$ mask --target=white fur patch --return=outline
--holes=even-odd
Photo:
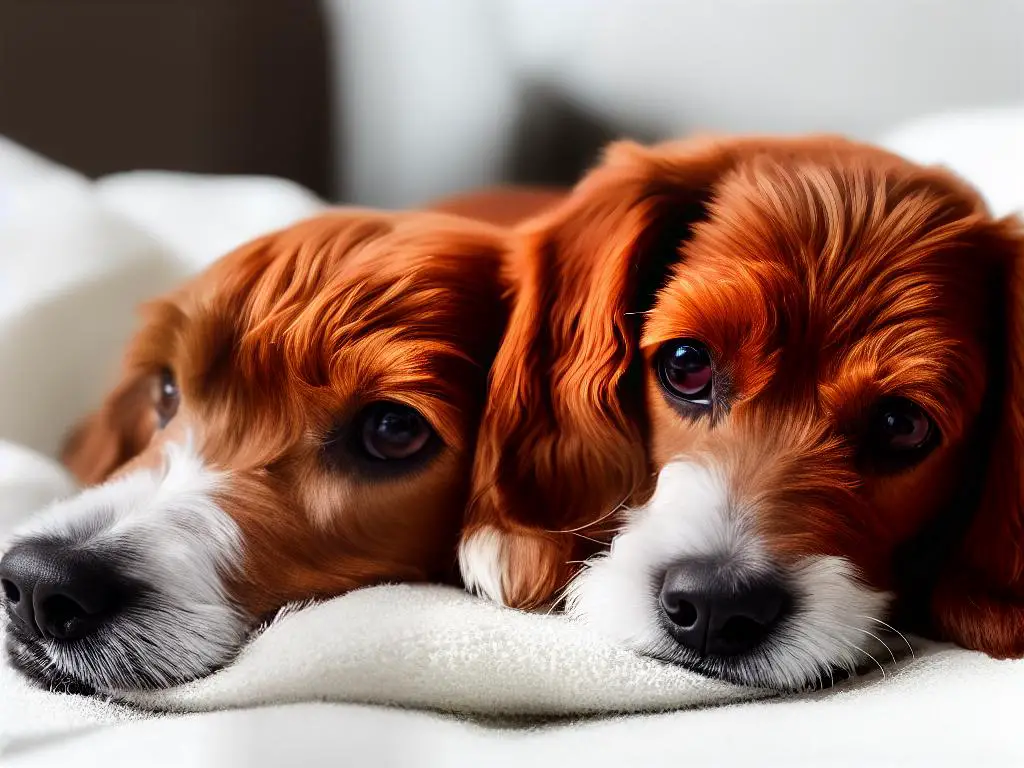
[[[750,523],[752,511],[729,499],[725,484],[714,468],[688,462],[672,462],[661,471],[655,493],[647,504],[631,512],[611,551],[593,558],[569,587],[567,613],[603,635],[636,650],[676,661],[686,656],[663,628],[659,598],[661,579],[667,567],[685,559],[715,558],[750,576],[777,570]],[[805,687],[836,667],[852,670],[882,644],[874,634],[891,597],[864,587],[850,562],[838,557],[816,557],[784,572],[798,605],[761,648],[737,662],[728,675],[737,681],[788,689]]]
[[[202,675],[231,658],[249,628],[227,596],[223,580],[241,561],[241,536],[236,524],[215,502],[212,495],[224,477],[206,468],[189,439],[183,444],[167,444],[163,469],[135,471],[51,506],[17,532],[14,542],[25,537],[39,538],[92,552],[143,587],[145,593],[91,636],[72,644],[45,643],[45,651],[56,668],[109,693],[152,685],[163,686]]]
[[[465,586],[469,591],[498,603],[504,604],[503,574],[507,566],[504,543],[504,534],[492,527],[486,526],[475,531],[460,542],[458,549],[458,558],[460,570]]]
[[[874,655],[885,645],[878,637],[880,617],[885,613],[891,601],[890,595],[869,589],[861,583],[853,565],[842,557],[818,557],[806,561],[788,575],[796,581],[801,606],[794,615],[784,622],[766,650],[764,666],[773,685],[782,688],[799,688],[814,681],[821,682],[819,676],[836,667],[852,673],[868,659],[878,662]]]

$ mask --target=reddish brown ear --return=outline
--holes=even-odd
[[[1019,222],[1011,219],[995,222],[984,246],[996,257],[1003,272],[1000,276],[1003,335],[992,354],[1001,378],[991,384],[998,401],[993,417],[993,437],[988,449],[988,464],[980,501],[963,542],[941,576],[932,601],[933,621],[943,638],[997,657],[1024,657],[1024,233]]]
[[[488,401],[478,442],[473,496],[460,546],[460,565],[466,586],[513,607],[531,607],[544,603],[565,584],[575,566],[570,563],[592,551],[591,537],[609,539],[616,509],[649,482],[645,453],[641,377],[635,366],[640,315],[676,257],[689,225],[702,215],[707,190],[742,151],[742,142],[695,141],[649,149],[626,141],[611,145],[602,164],[581,182],[566,201],[549,214],[526,225],[511,265],[516,293],[512,316],[492,371]]]
[[[147,374],[128,375],[108,396],[99,410],[86,418],[71,432],[61,451],[61,460],[81,484],[88,485],[102,482],[121,466],[140,453],[148,445],[156,426],[153,411],[153,380]]]

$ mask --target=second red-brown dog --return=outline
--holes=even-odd
[[[1021,232],[1016,221],[991,218],[977,192],[945,171],[922,168],[880,150],[834,138],[699,140],[652,147],[619,143],[561,206],[527,226],[515,262],[516,302],[495,366],[477,455],[474,500],[460,549],[463,575],[471,589],[513,606],[533,607],[554,597],[586,558],[618,532],[612,551],[594,558],[572,584],[570,610],[578,617],[632,648],[741,682],[796,688],[863,659],[893,620],[898,602],[915,602],[939,636],[1001,657],[1024,653],[1024,485],[1024,294]]]

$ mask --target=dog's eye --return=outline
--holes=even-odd
[[[177,412],[180,401],[180,393],[173,372],[166,368],[161,371],[158,382],[158,389],[156,395],[156,410],[161,428],[167,425]]]
[[[433,435],[433,431],[422,415],[414,409],[397,403],[381,402],[372,405],[365,409],[358,419],[357,428],[363,450],[371,458],[383,461],[408,459],[419,453],[428,443]]]
[[[656,363],[660,381],[663,387],[671,396],[692,403],[703,405],[710,404],[714,379],[711,357],[707,347],[699,342],[689,339],[669,341],[657,350]]]
[[[893,451],[906,451],[919,449],[928,441],[932,431],[931,419],[914,402],[901,398],[891,398],[882,402],[877,409],[875,419],[875,427],[878,437],[883,444]]]
[[[869,425],[869,440],[871,452],[875,459],[882,461],[882,468],[896,470],[910,466],[921,460],[937,442],[938,431],[929,416],[915,402],[899,397],[881,399],[873,411]]]

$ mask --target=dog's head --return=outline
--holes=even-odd
[[[472,450],[490,364],[507,316],[501,279],[502,233],[482,225],[433,214],[388,215],[354,212],[324,215],[241,247],[180,290],[148,307],[145,325],[129,346],[122,382],[69,440],[64,461],[89,489],[42,512],[15,536],[0,566],[9,623],[9,653],[17,665],[40,678],[109,693],[171,684],[202,675],[230,659],[255,624],[288,602],[327,597],[377,582],[451,579],[454,545],[468,490]]]
[[[921,168],[876,149],[826,137],[800,140],[700,140],[648,148],[618,144],[559,211],[530,227],[526,255],[537,273],[519,299],[534,297],[534,307],[517,306],[499,358],[478,456],[479,503],[468,543],[479,545],[482,530],[563,558],[574,540],[561,531],[590,531],[620,500],[632,501],[609,553],[597,556],[570,587],[570,612],[634,648],[740,682],[797,688],[863,660],[894,618],[898,600],[925,612],[941,636],[999,656],[1024,653],[1021,465],[1024,458],[1024,321],[1020,234],[1014,222],[991,219],[976,193],[946,172]],[[533,599],[546,596],[571,574],[569,566],[525,569],[521,545],[518,559],[496,557],[507,599],[509,584]],[[523,399],[541,402],[537,417],[520,416]],[[515,551],[505,540],[492,551]]]

